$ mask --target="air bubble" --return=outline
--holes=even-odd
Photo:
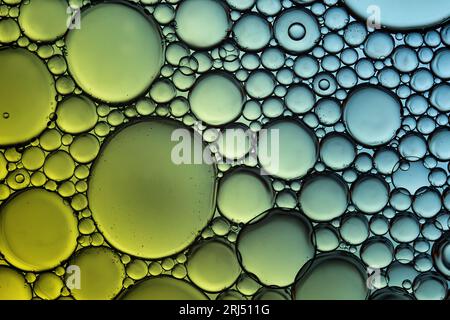
[[[260,163],[264,170],[272,175],[288,180],[303,177],[312,169],[318,157],[318,145],[317,138],[302,122],[289,118],[277,120],[268,124],[264,129],[259,138],[258,157]]]
[[[400,127],[400,113],[401,107],[400,103],[394,96],[384,89],[374,86],[363,86],[354,90],[349,96],[345,104],[344,113],[344,121],[349,132],[356,140],[365,145],[372,146],[376,146],[384,144],[391,140],[395,136],[397,131]]]
[[[208,292],[219,292],[223,291],[232,285],[237,279],[241,270],[233,248],[230,245],[223,241],[217,240],[210,240],[199,244],[191,250],[187,267],[188,275],[191,281],[204,290]]]
[[[0,51],[0,68],[2,71],[0,78],[0,96],[2,96],[2,101],[0,105],[0,114],[8,113],[8,117],[4,117],[0,118],[0,145],[5,146],[24,143],[39,135],[46,128],[50,116],[54,111],[56,107],[56,93],[53,79],[45,66],[41,60],[33,54],[23,49],[4,49]]]
[[[228,173],[220,180],[217,198],[217,204],[220,211],[227,219],[237,223],[247,223],[273,206],[274,200],[274,195],[267,177],[261,176],[253,170],[239,168]]]
[[[167,276],[161,276],[144,280],[127,289],[119,298],[123,300],[208,300],[207,296],[193,285],[186,281],[177,279]]]
[[[52,41],[65,34],[67,30],[67,21],[68,17],[67,12],[69,8],[66,1],[62,0],[31,0],[23,3],[20,7],[19,23],[25,34],[31,39],[37,41]]]
[[[115,247],[126,253],[145,258],[158,258],[168,256],[178,252],[190,245],[212,217],[216,187],[214,166],[205,163],[195,165],[188,163],[177,165],[171,159],[173,148],[178,144],[170,139],[173,131],[179,129],[189,141],[185,141],[189,149],[201,147],[201,140],[185,127],[172,120],[154,119],[132,124],[123,128],[110,138],[109,142],[101,151],[94,165],[89,183],[88,196],[94,219],[105,238]],[[173,221],[178,221],[177,226],[173,226]],[[175,180],[178,187],[174,188],[173,184]]]
[[[237,45],[245,51],[258,51],[264,48],[269,42],[272,36],[272,32],[270,24],[262,17],[255,13],[249,13],[242,16],[233,26],[232,33]]]
[[[307,217],[314,221],[330,221],[342,215],[347,208],[348,202],[348,188],[344,181],[338,176],[334,174],[321,174],[309,178],[302,187],[299,198],[300,207]]]
[[[389,0],[347,0],[343,3],[359,17],[365,21],[370,21],[374,12],[371,6],[376,5],[381,14],[381,25],[396,30],[402,30],[421,29],[437,25],[444,21],[448,18],[450,11],[450,5],[448,1],[444,0],[437,0],[431,7],[427,1],[419,0],[411,0],[406,3],[396,3]]]
[[[237,246],[242,265],[245,270],[257,277],[260,282],[266,285],[284,287],[290,285],[294,282],[296,275],[302,266],[309,260],[314,257],[314,251],[312,227],[310,223],[305,217],[296,212],[279,210],[275,209],[262,219],[258,219],[244,227],[239,234]],[[261,241],[265,241],[265,245],[261,246]]]
[[[192,111],[200,120],[212,125],[222,125],[230,122],[234,120],[238,117],[242,110],[244,102],[244,98],[242,89],[239,83],[230,74],[223,72],[209,73],[198,79],[195,85],[189,95],[189,100]]]
[[[80,22],[83,28],[70,30],[66,38],[67,58],[70,73],[78,85],[87,93],[100,100],[114,103],[118,103],[132,100],[145,92],[153,81],[158,75],[163,63],[164,51],[164,43],[161,39],[159,28],[150,17],[146,16],[134,7],[120,3],[102,3],[91,7],[81,13],[81,18]],[[133,50],[127,50],[123,48],[136,48]],[[120,24],[115,23],[120,20]]]
[[[0,282],[3,284],[0,288],[0,300],[32,300],[32,292],[30,286],[26,281],[23,275],[17,271],[11,268],[4,266],[0,266]]]
[[[369,292],[367,285],[367,277],[365,269],[361,262],[354,255],[340,251],[333,253],[325,253],[320,255],[312,262],[307,265],[298,276],[298,279],[293,289],[293,299],[298,300],[363,300],[367,299]]]
[[[23,270],[32,271],[48,270],[57,266],[72,254],[76,246],[76,239],[78,235],[76,219],[71,210],[57,194],[40,189],[28,189],[7,201],[0,209],[0,248],[2,253],[11,264]]]
[[[296,54],[309,51],[313,48],[320,38],[320,33],[317,20],[315,18],[308,10],[294,9],[285,10],[275,21],[274,28],[274,35],[280,46],[284,48],[287,52]]]
[[[189,0],[181,2],[176,11],[175,21],[176,25],[176,33],[186,44],[193,48],[206,49],[216,46],[225,39],[230,29],[230,18],[228,14],[228,10],[226,6],[220,2],[209,0]]]

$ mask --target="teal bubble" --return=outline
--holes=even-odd
[[[376,291],[370,296],[370,300],[397,300],[401,301],[406,300],[414,300],[414,296],[413,298],[405,289],[397,287],[385,287],[387,288],[380,289]]]
[[[363,145],[372,146],[376,146],[384,144],[390,141],[396,134],[401,124],[401,105],[397,98],[389,92],[381,87],[371,86],[361,86],[352,91],[345,104],[344,111],[344,122],[350,135]]]
[[[270,174],[288,180],[299,178],[305,176],[314,166],[318,157],[318,144],[317,139],[313,132],[302,122],[291,118],[282,118],[268,123],[260,134],[258,143],[258,160],[264,170]]]
[[[299,201],[300,207],[307,217],[314,221],[330,221],[342,215],[347,208],[349,193],[346,183],[337,175],[333,173],[329,173],[325,174],[318,174],[307,179],[304,183],[300,192]]]
[[[387,33],[377,31],[372,33],[367,37],[364,48],[364,51],[368,57],[376,60],[383,59],[387,58],[392,52],[394,48],[394,41],[391,35]]]
[[[344,31],[344,39],[347,44],[353,47],[355,47],[361,45],[365,40],[368,32],[364,24],[360,23],[356,21],[353,21],[347,25]]]
[[[428,187],[423,187],[416,192],[413,202],[412,207],[414,212],[420,217],[426,218],[430,218],[436,215],[440,211],[442,204],[441,197],[440,193],[436,190]]]
[[[352,12],[365,21],[373,21],[374,15],[379,16],[381,25],[394,30],[401,30],[420,29],[435,26],[448,19],[450,12],[450,3],[445,0],[438,0],[434,1],[431,7],[428,1],[420,0],[411,0],[406,2],[400,1],[399,2],[388,0],[345,0],[344,3]]]
[[[249,76],[245,84],[245,88],[249,96],[256,99],[262,99],[266,98],[272,94],[274,90],[276,84],[274,76],[266,70],[258,69],[260,70],[253,71]]]
[[[391,220],[390,225],[389,232],[393,240],[400,243],[408,243],[413,241],[419,236],[420,232],[420,225],[418,220],[413,214],[409,213],[399,213]]]
[[[347,24],[349,20],[349,16],[346,10],[340,7],[331,7],[325,12],[324,16],[324,20],[325,26],[326,26],[332,30],[338,30],[344,28]]]
[[[450,160],[450,130],[447,128],[442,128],[435,131],[429,138],[429,149],[432,154],[442,161],[446,161]]]
[[[413,285],[413,289],[415,297],[419,300],[443,300],[447,297],[448,293],[448,286],[446,281],[438,274],[434,272],[428,272],[420,275],[416,278]]]
[[[430,100],[431,105],[438,109],[439,111],[446,112],[450,111],[450,86],[446,83],[441,83],[433,88],[431,93]]]
[[[239,82],[235,79],[233,75],[223,71],[207,73],[198,79],[189,94],[189,100],[192,112],[197,116],[199,120],[203,121],[208,124],[216,126],[226,124],[238,118],[242,110],[245,99],[243,91]]]
[[[315,228],[315,234],[317,249],[322,252],[326,252],[333,251],[337,249],[340,243],[339,234],[337,230],[330,224],[322,223],[324,224],[318,224]]]
[[[406,135],[401,138],[398,149],[401,156],[410,161],[416,161],[423,158],[427,152],[427,144],[424,138],[418,134],[412,133]]]
[[[319,26],[316,19],[308,9],[299,9],[295,8],[284,11],[275,21],[274,26],[274,35],[280,46],[290,53],[296,54],[309,51],[314,47],[319,40],[320,36]]]
[[[313,57],[309,55],[304,55],[296,58],[293,68],[296,75],[302,78],[308,79],[312,77],[317,73],[319,69],[319,65],[317,60]]]
[[[346,242],[351,245],[358,245],[364,242],[368,238],[369,234],[369,226],[367,218],[363,215],[359,214],[349,214],[342,217],[339,231],[342,238]]]
[[[385,207],[388,202],[389,198],[389,187],[386,182],[377,176],[373,175],[366,175],[359,178],[352,186],[351,198],[354,205],[360,210],[365,213],[372,214],[381,211]]]
[[[266,47],[270,40],[272,35],[271,25],[267,22],[265,18],[255,13],[249,13],[244,15],[237,21],[234,23],[232,31],[233,37],[239,47],[245,51],[258,51]]]
[[[312,109],[316,101],[314,94],[308,86],[302,85],[294,85],[289,88],[285,97],[285,102],[288,109],[297,114],[304,114]]]
[[[397,188],[399,189],[394,189],[390,195],[390,198],[389,203],[395,210],[400,211],[405,211],[411,207],[412,201],[411,195],[409,194],[408,190],[401,188]]]
[[[336,124],[340,120],[341,116],[341,107],[339,102],[335,99],[325,98],[318,101],[315,106],[314,111],[315,115],[317,116],[320,123],[326,126],[330,126]]]
[[[360,250],[360,255],[363,262],[368,266],[375,269],[380,269],[386,267],[393,261],[394,257],[394,249],[392,243],[387,239],[383,237],[371,237],[363,244]]]
[[[356,155],[356,147],[350,139],[346,135],[337,133],[331,133],[324,137],[321,142],[320,153],[320,157],[324,164],[330,168],[337,171],[343,170],[351,165],[355,159]]]

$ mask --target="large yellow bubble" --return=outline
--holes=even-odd
[[[29,300],[32,298],[32,294],[31,289],[29,285],[25,280],[22,274],[13,269],[4,266],[0,266],[0,300]]]
[[[40,271],[54,268],[69,257],[75,249],[78,234],[76,218],[71,209],[57,194],[41,189],[29,189],[10,199],[5,205],[0,208],[0,251],[8,262],[22,270],[33,271]]]
[[[79,267],[80,282],[78,287],[74,286],[71,290],[72,296],[77,300],[108,300],[112,299],[119,293],[122,288],[122,283],[125,277],[125,268],[120,260],[120,257],[113,250],[106,247],[89,247],[77,252],[70,261],[69,265]],[[70,272],[66,281],[70,282],[71,278],[77,274]]]
[[[179,130],[190,138],[194,137],[194,133],[176,121],[159,118],[154,118],[147,121],[137,122],[122,129],[108,140],[94,164],[89,185],[88,196],[93,216],[106,239],[116,248],[131,255],[147,258],[159,258],[172,255],[188,247],[194,240],[212,217],[215,206],[215,192],[216,188],[215,167],[209,164],[176,164],[172,158],[172,153],[178,142],[170,140],[173,132]],[[194,150],[202,147],[200,137],[189,142],[188,146]]]
[[[38,41],[50,41],[62,36],[67,30],[67,23],[70,11],[68,13],[68,3],[64,0],[31,0],[29,1],[24,1],[20,8],[19,23],[25,34],[31,39]]]
[[[0,49],[0,146],[6,146],[24,143],[39,135],[46,128],[51,115],[54,111],[56,107],[56,91],[54,85],[54,80],[43,62],[35,55],[24,49],[10,49]]]
[[[164,60],[164,47],[158,26],[151,19],[135,8],[121,3],[104,3],[93,6],[81,13],[80,28],[71,30],[66,37],[67,57],[69,70],[78,85],[89,94],[98,99],[114,103],[129,101],[144,93],[159,73]]]
[[[208,299],[205,294],[189,283],[185,281],[165,276],[144,280],[128,290],[121,298],[125,300],[206,300]]]

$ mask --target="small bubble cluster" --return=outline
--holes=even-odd
[[[304,300],[308,299],[447,300],[450,281],[450,23],[450,1],[412,0],[396,7],[391,0],[157,0],[123,1],[45,0],[0,0],[0,255],[0,299],[85,300],[130,299]],[[375,4],[381,13],[379,21],[370,21],[368,7]],[[180,150],[174,135],[189,139],[188,149]],[[234,135],[221,134],[230,129]]]

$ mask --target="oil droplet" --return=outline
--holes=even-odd
[[[217,200],[217,204],[221,214],[231,221],[238,223],[247,223],[259,215],[272,207],[274,202],[274,194],[270,184],[270,181],[254,171],[246,169],[237,169],[226,174],[221,180],[219,186]]]
[[[126,272],[128,276],[134,280],[140,280],[144,278],[147,275],[148,271],[148,267],[146,263],[142,260],[135,259],[126,266]]]
[[[216,182],[214,165],[204,164],[175,164],[172,158],[172,152],[177,143],[170,140],[174,130],[182,130],[190,139],[186,145],[194,150],[202,149],[201,138],[197,137],[186,127],[173,120],[154,118],[147,121],[135,123],[123,128],[110,138],[101,152],[94,165],[89,183],[88,197],[93,216],[105,238],[117,249],[135,256],[147,258],[159,258],[175,254],[190,245],[212,217],[214,211]]]
[[[178,6],[175,19],[177,35],[188,45],[193,48],[205,49],[213,47],[217,45],[225,39],[230,30],[230,18],[228,13],[228,9],[221,1],[207,0],[185,0]]]
[[[2,71],[0,75],[0,95],[2,98],[0,104],[0,114],[4,115],[6,112],[9,116],[0,119],[0,146],[4,146],[24,143],[40,134],[47,126],[50,114],[53,112],[56,106],[54,82],[44,63],[35,55],[23,49],[4,49],[0,51],[0,68]]]
[[[164,48],[159,29],[152,19],[133,7],[119,3],[102,3],[89,8],[81,13],[81,22],[82,28],[70,30],[66,38],[67,60],[70,72],[77,84],[86,92],[96,98],[107,102],[116,103],[132,100],[145,92],[159,73],[163,63]]]
[[[265,288],[261,288],[255,295],[252,300],[266,300],[270,301],[279,300],[290,300],[289,296],[284,290],[278,289]]]
[[[124,300],[208,300],[207,296],[205,295],[198,289],[188,282],[176,279],[166,276],[163,276],[141,281],[127,290],[120,298]]]
[[[367,176],[362,176],[352,185],[352,189],[351,196],[353,204],[360,210],[365,213],[372,214],[381,211],[386,205],[389,199],[389,188],[387,184],[382,180],[376,176],[372,175],[365,175]]]
[[[364,266],[355,256],[342,251],[333,253],[325,253],[320,255],[300,272],[298,279],[293,289],[293,299],[298,300],[363,300],[367,299],[369,291],[366,283],[367,277]]]
[[[291,39],[298,41],[302,39],[305,36],[306,32],[306,31],[304,27],[301,23],[294,23],[289,27],[289,31],[288,32]]]
[[[259,137],[258,156],[259,161],[264,170],[268,173],[287,180],[298,178],[305,176],[314,165],[318,157],[318,144],[317,139],[313,132],[301,122],[290,118],[286,118],[269,123],[264,128]]]
[[[264,48],[269,42],[271,38],[271,31],[270,24],[266,20],[266,19],[258,14],[253,13],[249,13],[242,16],[233,26],[233,36],[237,44],[241,48],[246,51],[258,51]]]
[[[206,74],[198,79],[195,85],[189,95],[189,100],[192,111],[199,120],[211,125],[222,125],[230,122],[236,119],[240,114],[242,110],[244,102],[244,95],[240,84],[236,81],[232,75],[225,72],[213,72]]]
[[[450,12],[450,3],[446,0],[438,0],[434,1],[432,7],[427,0],[412,0],[405,2],[397,2],[389,0],[345,0],[344,3],[351,11],[365,21],[370,21],[374,14],[380,12],[381,25],[396,30],[420,29],[430,27],[441,23],[448,19]],[[378,11],[373,10],[375,5]]]
[[[23,3],[20,8],[19,23],[26,36],[35,41],[52,41],[63,35],[67,29],[67,21],[68,17],[67,12],[68,6],[66,0],[31,0]]]
[[[237,279],[241,271],[240,266],[233,248],[225,242],[220,240],[209,240],[199,244],[194,248],[193,248],[188,260],[187,268],[189,279],[200,288],[208,292],[220,292],[230,287]]]
[[[387,287],[376,291],[370,296],[370,300],[414,300],[414,298],[405,290],[401,288],[397,287]]]
[[[0,300],[31,300],[32,296],[31,289],[29,285],[25,280],[22,274],[13,269],[4,266],[0,266],[0,284],[1,282],[0,291]]]
[[[62,279],[53,273],[42,273],[37,279],[33,286],[34,291],[37,296],[45,300],[54,300],[58,298],[64,285]]]
[[[80,269],[80,287],[71,289],[72,296],[77,300],[108,300],[112,299],[119,293],[122,288],[122,283],[125,278],[125,268],[120,260],[120,257],[111,249],[104,247],[90,247],[79,251],[69,260],[69,265],[76,266]],[[70,282],[69,277],[65,281]],[[68,273],[68,277],[73,275]]]
[[[308,51],[313,48],[320,38],[320,34],[319,25],[316,19],[309,10],[295,9],[290,9],[285,11],[275,20],[274,29],[274,35],[280,46],[290,53],[295,54]]]
[[[5,157],[3,153],[0,152],[0,181],[3,180],[7,177],[8,173],[8,162]]]
[[[0,42],[3,43],[11,43],[15,41],[19,38],[20,34],[20,29],[17,23],[14,19],[8,18],[0,21]]]
[[[324,164],[330,168],[334,170],[339,171],[348,167],[352,164],[356,156],[356,147],[350,139],[350,138],[343,134],[335,133],[331,133],[324,137],[321,142],[320,151],[320,157]]]
[[[69,149],[70,153],[74,160],[80,163],[88,163],[94,160],[98,154],[100,147],[100,143],[97,138],[93,135],[89,134],[84,134],[75,138]]]
[[[56,112],[57,116],[56,123],[60,129],[67,133],[76,134],[91,130],[95,125],[97,123],[98,117],[95,104],[88,98],[84,96],[72,96],[62,101],[59,105]]]
[[[48,156],[45,162],[44,167],[44,172],[48,178],[58,182],[66,180],[73,176],[75,169],[75,164],[72,158],[67,152],[63,151],[56,151]]]
[[[298,272],[308,261],[314,257],[315,250],[312,227],[309,221],[302,215],[295,211],[286,211],[275,209],[270,212],[267,216],[260,220],[257,218],[255,222],[247,225],[240,231],[238,238],[237,246],[242,266],[248,272],[256,276],[263,285],[285,287],[293,283]]]
[[[354,90],[349,96],[345,104],[344,115],[344,121],[347,129],[351,136],[363,145],[372,146],[376,146],[384,144],[388,142],[394,137],[401,124],[400,103],[397,98],[381,87],[369,86],[363,86]]]
[[[71,210],[57,194],[40,189],[30,189],[16,195],[5,203],[0,209],[0,250],[8,262],[22,270],[33,271],[40,271],[50,269],[57,266],[69,257],[75,249],[78,232],[76,219]]]
[[[330,221],[342,215],[347,208],[348,202],[348,188],[345,182],[338,175],[332,174],[319,174],[308,179],[302,187],[299,199],[300,206],[305,215],[314,221]]]

